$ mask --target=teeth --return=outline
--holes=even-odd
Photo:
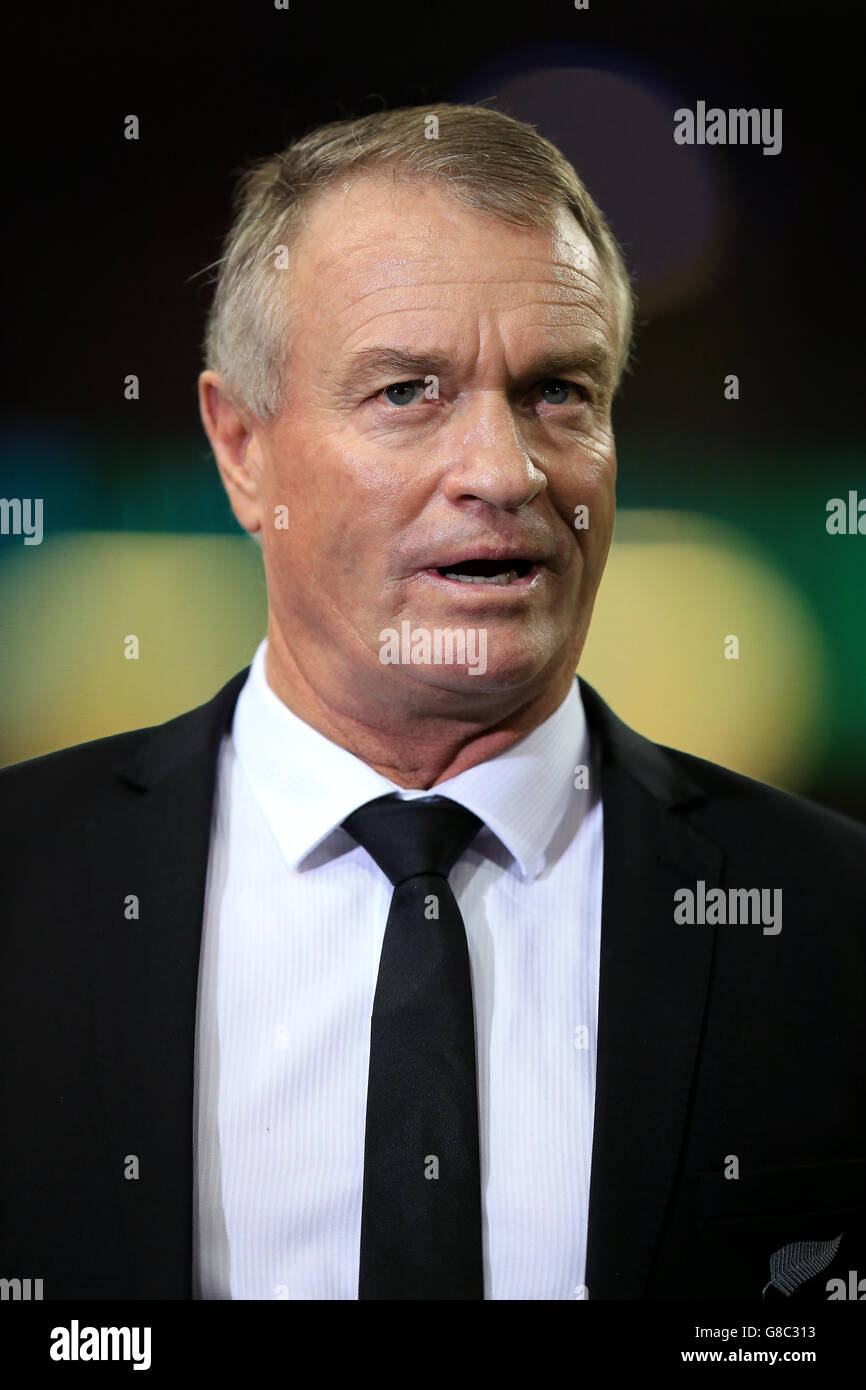
[[[516,570],[511,569],[490,577],[465,575],[454,572],[446,572],[447,578],[465,583],[476,584],[486,584],[507,585],[517,579],[518,575]]]

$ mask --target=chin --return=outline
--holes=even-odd
[[[500,653],[497,659],[491,659],[491,652],[472,653],[473,661],[457,665],[414,665],[406,669],[406,673],[420,687],[441,692],[444,697],[462,697],[470,701],[480,696],[506,695],[523,692],[534,693],[534,687],[540,690],[551,681],[551,654],[544,656],[536,652],[520,652],[510,656]]]

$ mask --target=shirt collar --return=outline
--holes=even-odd
[[[267,638],[258,647],[236,705],[232,728],[233,748],[289,867],[294,869],[356,809],[376,797],[395,792],[407,799],[434,794],[446,796],[475,813],[513,856],[524,878],[533,879],[545,868],[547,848],[574,798],[575,765],[589,763],[589,736],[577,679],[573,680],[565,699],[543,723],[506,751],[468,769],[428,790],[404,790],[300,719],[278,697],[268,684],[265,665]]]

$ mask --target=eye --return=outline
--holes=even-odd
[[[416,404],[425,396],[425,384],[423,380],[413,380],[390,384],[382,390],[380,394],[390,405],[403,406]],[[420,396],[416,393],[420,392]]]
[[[586,400],[587,393],[585,388],[572,382],[560,379],[547,379],[539,384],[545,403],[553,405],[564,405],[572,403],[569,393],[576,393],[579,400]]]

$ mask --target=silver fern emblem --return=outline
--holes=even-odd
[[[803,1282],[824,1270],[833,1261],[842,1238],[842,1232],[837,1238],[821,1241],[799,1241],[784,1246],[770,1257],[770,1278],[761,1295],[766,1298],[768,1288],[774,1287],[783,1295],[790,1296]]]

